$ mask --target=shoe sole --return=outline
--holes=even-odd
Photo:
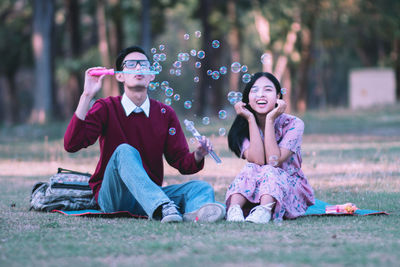
[[[168,215],[170,216],[165,216],[167,217],[162,218],[161,223],[175,223],[182,222],[183,220],[181,216],[179,215]]]
[[[220,204],[216,203],[211,203],[203,206],[196,211],[190,213],[186,213],[182,216],[184,221],[195,222],[215,222],[221,220],[225,217],[225,207]]]

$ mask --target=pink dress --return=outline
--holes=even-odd
[[[301,145],[304,128],[304,124],[302,120],[294,116],[290,115],[284,113],[277,118],[274,125],[276,139],[279,147],[285,148],[295,153],[290,157],[279,167],[273,167],[270,165],[260,165],[248,162],[230,185],[226,194],[226,204],[228,209],[230,204],[230,198],[232,194],[239,193],[243,195],[249,202],[242,208],[246,216],[251,208],[259,204],[262,195],[268,194],[275,198],[276,203],[271,219],[278,220],[295,218],[304,214],[308,206],[314,205],[314,193],[305,176],[301,169]],[[249,140],[246,137],[242,144],[241,153],[248,149],[250,144]]]

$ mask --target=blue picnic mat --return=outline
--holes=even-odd
[[[388,215],[388,213],[381,211],[365,209],[357,209],[354,214],[345,214],[341,213],[333,214],[325,214],[325,207],[330,204],[320,200],[315,199],[315,205],[308,207],[306,213],[302,216],[309,216],[316,215],[320,216],[325,215],[331,215],[335,216],[340,215],[357,215],[361,216],[372,215],[384,214]],[[125,217],[144,218],[148,218],[145,216],[135,215],[127,211],[123,211],[108,213],[103,212],[100,210],[83,210],[71,211],[57,210],[53,210],[53,212],[58,212],[65,215],[70,216],[77,216],[100,217]]]

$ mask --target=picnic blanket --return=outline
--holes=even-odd
[[[332,216],[343,215],[360,216],[373,215],[384,214],[388,215],[388,213],[381,211],[365,209],[358,209],[352,214],[337,213],[331,214],[327,214],[325,211],[326,206],[331,204],[325,202],[317,199],[315,201],[315,205],[308,207],[306,213],[302,216],[312,216],[310,215],[319,216],[328,215]],[[73,211],[53,210],[53,212],[57,212],[69,216],[77,216],[100,217],[109,217],[107,218],[116,217],[125,217],[144,218],[148,218],[145,216],[141,216],[135,215],[127,211],[122,211],[109,213],[105,213],[99,210],[81,210]]]

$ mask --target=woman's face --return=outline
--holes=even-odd
[[[259,114],[266,114],[276,107],[275,106],[277,101],[278,97],[275,86],[268,78],[263,76],[258,78],[254,84],[251,88],[249,94],[249,104],[254,111]]]

